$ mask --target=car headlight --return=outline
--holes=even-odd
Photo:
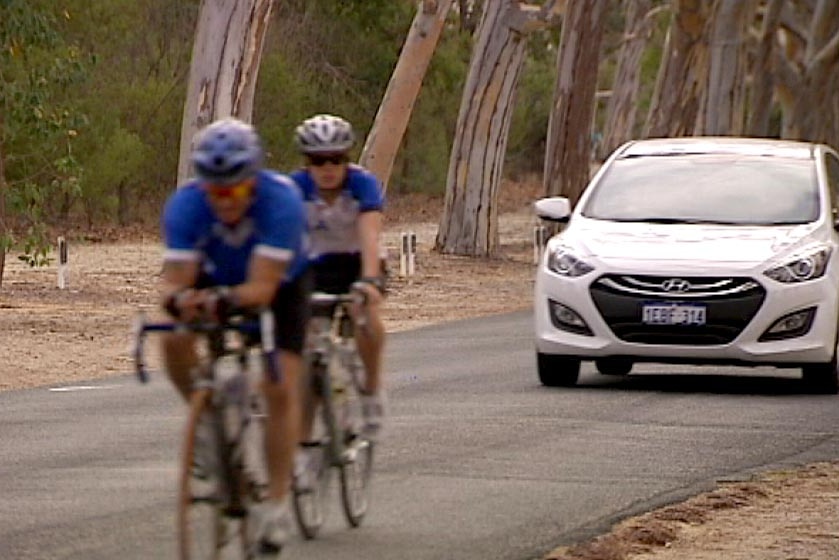
[[[570,277],[577,277],[582,276],[594,270],[594,267],[582,260],[572,253],[568,247],[562,246],[558,246],[550,250],[547,262],[547,267],[552,271],[563,276]]]
[[[790,258],[790,260],[783,264],[769,269],[764,272],[765,275],[774,280],[784,283],[795,283],[802,282],[818,278],[824,275],[828,264],[832,249],[828,246],[818,246]]]

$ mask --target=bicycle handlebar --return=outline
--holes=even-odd
[[[358,304],[363,307],[367,302],[367,294],[360,290],[353,289],[349,293],[339,294],[334,294],[316,291],[310,295],[310,303],[315,310],[322,309],[327,309],[334,305],[342,304]],[[367,328],[366,318],[362,313],[355,321],[356,325],[361,328]]]
[[[209,322],[203,322],[185,323],[177,321],[153,322],[146,322],[143,312],[138,313],[132,329],[133,339],[132,355],[134,359],[136,375],[141,383],[148,382],[148,372],[145,367],[144,356],[144,344],[147,333],[152,332],[189,332],[201,334],[223,333],[225,331],[234,331],[246,335],[260,334],[260,347],[263,355],[272,358],[267,360],[269,377],[274,382],[279,381],[279,373],[276,361],[273,357],[276,351],[275,336],[275,321],[273,313],[268,309],[259,311],[259,320],[229,320],[223,323]]]

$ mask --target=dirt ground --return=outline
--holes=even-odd
[[[133,233],[129,236],[71,235],[65,289],[57,288],[58,266],[30,269],[10,253],[0,298],[0,391],[76,383],[130,372],[133,367],[128,355],[131,320],[139,310],[154,315],[161,250],[156,232]],[[620,522],[612,531],[589,542],[554,550],[543,560],[839,560],[839,460],[764,475],[749,482],[727,484],[693,499]],[[534,268],[532,238],[536,222],[529,205],[539,188],[508,185],[502,188],[501,257],[490,260],[443,256],[432,252],[441,201],[419,197],[401,197],[389,207],[385,238],[392,277],[385,318],[387,330],[393,332],[444,321],[524,309],[531,305]],[[417,251],[414,276],[401,277],[398,247],[403,231],[417,234]],[[149,356],[150,366],[156,367],[155,356]]]

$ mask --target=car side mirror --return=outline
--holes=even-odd
[[[537,216],[541,219],[554,222],[565,223],[570,219],[571,211],[570,202],[567,197],[547,197],[536,201],[534,204],[534,209]]]

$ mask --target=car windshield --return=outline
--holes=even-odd
[[[620,221],[649,221],[661,223],[702,223],[768,225],[810,223],[819,217],[819,194],[812,160],[777,157],[709,154],[632,157],[615,160],[599,182],[582,211],[584,216],[596,219]]]

